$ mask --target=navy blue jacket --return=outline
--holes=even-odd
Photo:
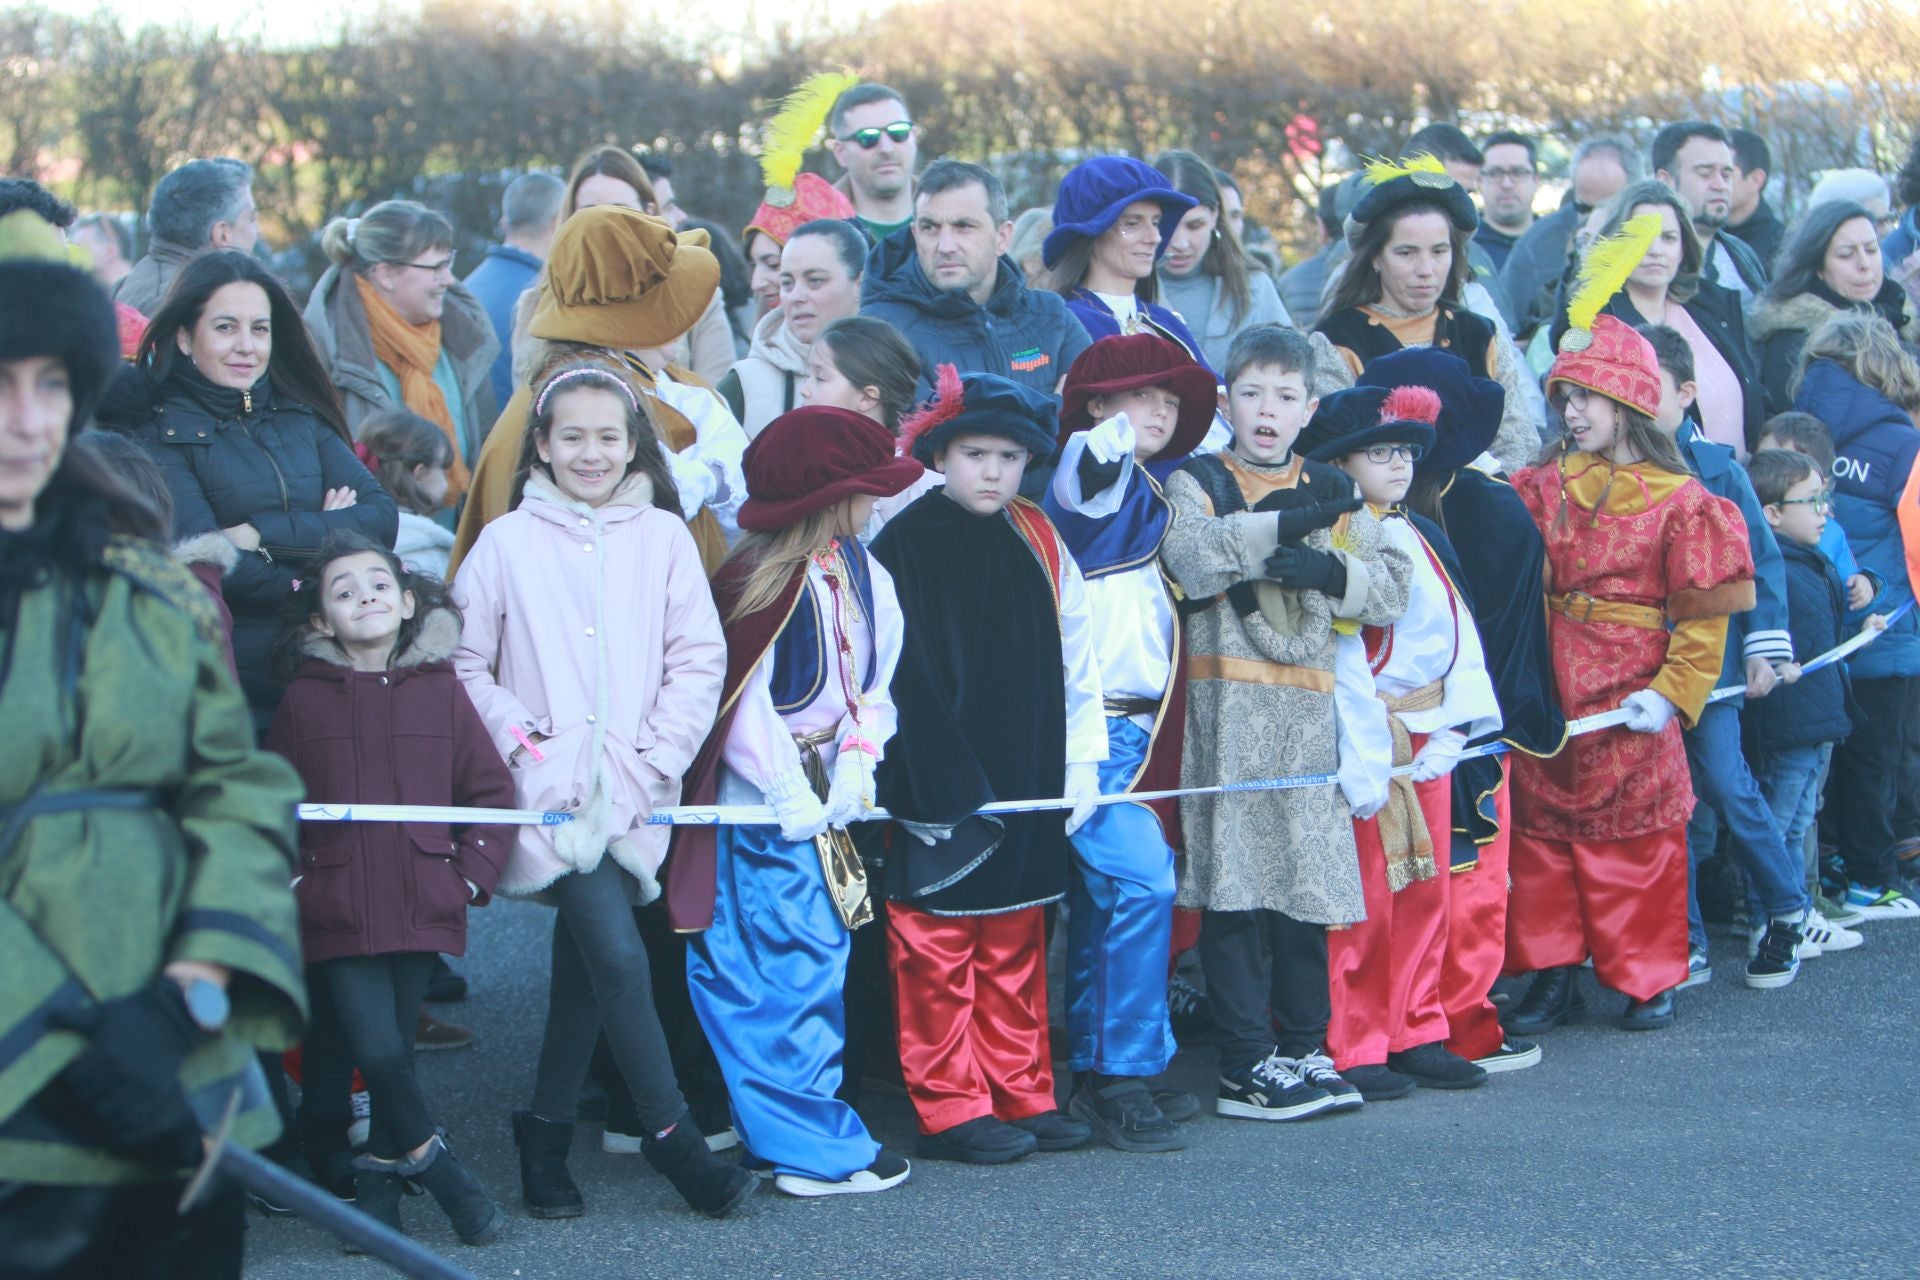
[[[1715,688],[1745,684],[1745,659],[1761,656],[1773,662],[1792,662],[1798,649],[1790,640],[1785,575],[1780,548],[1745,471],[1731,448],[1705,439],[1692,419],[1684,420],[1675,435],[1697,478],[1710,493],[1736,505],[1745,523],[1755,570],[1755,605],[1749,610],[1731,615],[1721,676]],[[1808,658],[1821,650],[1801,655]]]
[[[489,370],[496,405],[505,406],[513,394],[511,346],[514,308],[521,294],[533,284],[541,268],[540,260],[522,250],[502,244],[489,247],[484,261],[462,282],[484,307],[500,344],[500,351]]]
[[[1749,753],[1758,754],[1837,741],[1850,735],[1854,722],[1849,712],[1850,680],[1844,661],[1803,675],[1795,684],[1778,684],[1766,698],[1749,701],[1743,711],[1743,730]],[[1790,628],[1796,651],[1808,660],[1836,646],[1845,638],[1845,592],[1839,575],[1817,547],[1783,540],[1780,545],[1786,572]]]

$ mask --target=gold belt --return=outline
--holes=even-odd
[[[1549,608],[1578,623],[1604,622],[1653,630],[1665,630],[1666,618],[1663,609],[1596,597],[1584,592],[1576,591],[1560,595],[1548,595]]]

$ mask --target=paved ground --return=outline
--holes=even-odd
[[[1545,1063],[1466,1094],[1422,1093],[1339,1117],[1276,1125],[1202,1117],[1186,1153],[1140,1157],[1094,1148],[984,1171],[923,1161],[905,1186],[883,1195],[800,1202],[763,1189],[741,1217],[717,1223],[692,1215],[638,1157],[603,1156],[595,1127],[583,1125],[572,1167],[589,1200],[588,1216],[568,1223],[539,1223],[521,1214],[507,1113],[527,1097],[542,1010],[547,917],[538,907],[506,903],[476,914],[468,1002],[445,1009],[480,1032],[475,1049],[421,1057],[426,1088],[464,1157],[514,1212],[504,1238],[486,1249],[462,1248],[427,1200],[405,1202],[416,1236],[482,1277],[1205,1277],[1799,1277],[1920,1275],[1913,1220],[1920,1173],[1915,991],[1920,990],[1920,923],[1873,925],[1866,948],[1810,962],[1789,989],[1753,993],[1739,982],[1739,942],[1716,936],[1718,980],[1682,995],[1678,1026],[1660,1034],[1626,1034],[1599,1017],[1544,1037]],[[323,1233],[300,1222],[252,1220],[249,1275],[266,1280],[388,1274],[374,1262],[340,1257]],[[866,1110],[877,1136],[911,1154],[914,1125],[903,1097],[881,1094]],[[1211,1059],[1189,1050],[1175,1062],[1174,1080],[1210,1098]],[[1610,1016],[1621,998],[1590,987],[1589,1000]]]

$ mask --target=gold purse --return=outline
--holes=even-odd
[[[829,827],[814,838],[824,880],[843,924],[850,931],[872,921],[874,916],[866,872],[848,830]],[[834,736],[834,729],[797,738],[804,772],[817,797],[824,802],[828,799],[830,781],[819,747]]]

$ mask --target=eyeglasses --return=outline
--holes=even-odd
[[[866,150],[871,150],[878,146],[883,135],[898,145],[904,143],[913,136],[917,126],[909,121],[900,121],[885,126],[864,128],[839,138],[843,142],[851,142]]]
[[[1589,405],[1592,394],[1587,388],[1576,386],[1557,390],[1548,400],[1556,412],[1563,414],[1569,406],[1578,411],[1584,411]]]
[[[1516,167],[1514,168],[1490,168],[1481,170],[1481,178],[1484,184],[1499,184],[1505,182],[1519,184],[1537,177],[1536,169],[1528,167]]]
[[[1377,464],[1387,464],[1397,458],[1403,457],[1411,463],[1417,463],[1424,456],[1425,450],[1423,446],[1413,443],[1374,444],[1363,451],[1368,461]]]
[[[432,275],[453,274],[456,255],[450,254],[445,259],[435,262],[406,262],[390,264],[397,268],[422,270]]]
[[[1797,499],[1783,499],[1773,505],[1782,507],[1798,505],[1806,505],[1811,507],[1816,513],[1823,514],[1830,512],[1832,504],[1830,495],[1823,494]]]

